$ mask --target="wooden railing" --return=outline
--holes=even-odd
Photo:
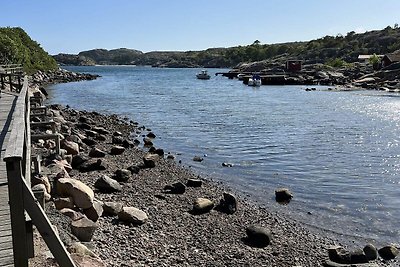
[[[38,230],[58,263],[62,267],[76,267],[69,254],[53,228],[42,208],[35,197],[30,187],[31,165],[30,116],[30,107],[28,91],[28,80],[25,76],[23,85],[16,103],[12,118],[12,125],[4,160],[6,162],[7,172],[12,233],[14,260],[14,265],[18,267],[28,267],[28,258],[33,257],[33,243],[30,219]]]
[[[8,85],[11,91],[15,90],[16,92],[20,92],[22,85],[23,68],[21,64],[10,64],[6,65],[0,65],[0,89],[3,90],[7,87],[5,86]]]

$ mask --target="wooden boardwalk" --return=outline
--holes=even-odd
[[[10,211],[8,190],[7,177],[6,164],[3,160],[11,128],[11,120],[17,97],[15,93],[1,92],[0,105],[0,153],[0,267],[7,266],[14,266],[13,249],[11,226]]]

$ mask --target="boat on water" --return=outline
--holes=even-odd
[[[247,76],[245,74],[241,73],[240,72],[237,76],[238,80],[241,81],[242,81],[244,76]]]
[[[197,79],[207,80],[210,79],[210,76],[207,72],[207,70],[202,70],[201,72],[196,75]]]
[[[261,81],[261,77],[258,75],[254,75],[250,78],[249,78],[248,82],[248,86],[252,86],[256,87],[261,86],[262,82]]]

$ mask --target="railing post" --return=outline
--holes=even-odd
[[[28,252],[26,231],[24,207],[23,184],[23,178],[20,158],[10,158],[6,160],[8,182],[10,213],[12,229],[12,238],[13,244],[14,262],[15,266],[22,267],[28,267]]]

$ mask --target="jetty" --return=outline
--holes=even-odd
[[[29,267],[29,258],[34,257],[33,234],[33,226],[38,230],[59,265],[63,267],[72,267],[76,266],[53,228],[37,198],[41,194],[32,192],[30,180],[32,167],[30,121],[32,109],[28,86],[28,77],[23,75],[22,65],[0,65],[0,165],[0,267]]]

